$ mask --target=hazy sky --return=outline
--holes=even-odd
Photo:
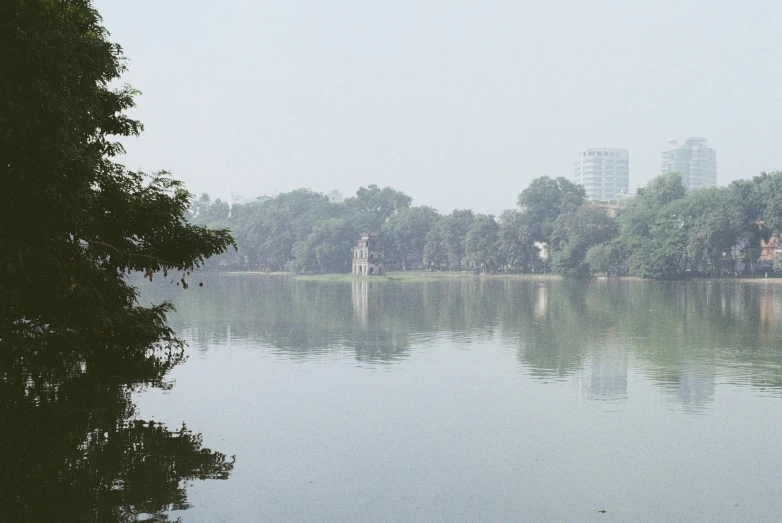
[[[537,176],[571,176],[577,150],[588,146],[629,148],[631,191],[660,173],[660,155],[668,140],[703,135],[717,151],[718,184],[782,168],[782,2],[753,0],[471,1],[310,1],[98,0],[96,4],[113,39],[124,47],[130,70],[123,79],[144,93],[132,114],[145,124],[145,133],[127,143],[128,154],[120,161],[132,169],[169,170],[192,191],[226,199],[231,192],[247,196],[270,195],[303,187],[325,192],[337,188],[347,197],[363,184],[389,185],[412,196],[416,205],[430,205],[445,213],[457,207],[495,213],[515,206],[516,196]]]

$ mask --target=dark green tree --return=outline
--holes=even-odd
[[[517,203],[521,211],[529,216],[531,225],[535,227],[533,234],[535,241],[548,242],[554,227],[554,223],[558,216],[565,212],[576,209],[582,204],[585,198],[585,192],[583,187],[572,183],[564,177],[552,178],[544,176],[534,180],[518,197]]]
[[[588,250],[586,254],[585,260],[592,272],[596,272],[616,275],[620,275],[624,273],[626,269],[627,254],[623,249],[623,243],[616,238],[611,241],[595,245]]]
[[[427,235],[441,217],[435,209],[426,206],[405,208],[398,213],[391,216],[383,225],[381,230],[386,246],[386,255],[396,257],[400,260],[402,269],[406,271],[409,263],[420,266],[423,262],[424,252]]]
[[[125,70],[121,47],[110,42],[99,16],[89,0],[6,0],[0,4],[0,177],[4,181],[0,193],[0,270],[4,276],[0,282],[0,321],[4,326],[29,327],[51,331],[82,329],[105,334],[165,329],[162,321],[168,305],[142,309],[136,302],[136,291],[124,278],[126,271],[144,271],[149,276],[158,271],[188,271],[200,265],[206,257],[225,251],[233,242],[227,230],[212,231],[183,221],[192,197],[182,185],[163,172],[151,176],[129,171],[112,160],[124,150],[112,137],[137,135],[143,126],[125,114],[137,92],[128,86],[115,89],[108,86]]]
[[[447,264],[447,254],[444,247],[444,243],[446,223],[445,217],[440,217],[438,220],[426,235],[426,242],[424,248],[424,264],[430,269],[438,269]]]
[[[590,266],[586,256],[589,249],[613,239],[617,233],[617,228],[615,220],[609,217],[603,209],[592,205],[585,204],[574,211],[568,211],[560,214],[555,223],[551,238],[552,256],[552,269],[565,276],[586,277],[590,275]]]
[[[536,227],[532,223],[532,217],[518,210],[506,210],[499,216],[499,235],[498,256],[511,270],[528,270],[537,259],[540,251],[534,244],[535,240],[534,236]]]
[[[330,203],[325,195],[306,189],[298,189],[259,204],[250,205],[237,216],[235,228],[240,251],[249,257],[250,268],[284,270],[287,262],[293,259],[293,245],[298,241],[306,241],[312,231],[313,225],[319,221],[337,217],[339,205]]]
[[[356,225],[358,229],[364,232],[380,232],[383,223],[390,217],[411,206],[412,198],[401,192],[388,187],[381,189],[376,185],[372,184],[366,188],[360,187],[354,197],[347,198],[344,203],[349,220]]]
[[[657,177],[639,191],[629,202],[627,207],[617,218],[620,234],[619,240],[623,246],[619,251],[628,253],[627,265],[630,273],[636,276],[659,279],[674,279],[683,277],[687,269],[687,248],[686,219],[673,204],[687,195],[679,173],[672,172]]]
[[[444,217],[442,224],[441,248],[445,254],[448,265],[451,270],[460,270],[466,254],[466,248],[465,244],[467,233],[475,218],[474,213],[470,210],[461,210],[457,209],[450,214]]]
[[[341,218],[334,218],[318,222],[313,225],[312,232],[308,237],[307,244],[312,255],[313,260],[316,265],[315,271],[322,273],[346,273],[351,271],[352,246],[358,236],[354,227]]]
[[[485,271],[492,271],[497,266],[499,250],[499,227],[492,215],[486,215],[478,214],[470,225],[465,236],[465,254],[468,261],[476,268],[481,268]]]
[[[754,221],[742,212],[742,208],[731,191],[717,187],[700,189],[669,205],[671,215],[680,216],[686,236],[686,249],[689,269],[699,274],[720,275],[724,268],[721,261],[730,259],[731,251],[746,236],[745,231],[758,227]]]
[[[212,202],[209,194],[203,193],[201,197],[191,203],[191,207],[186,215],[187,221],[194,224],[212,227],[216,225],[225,227],[229,218],[230,210],[229,204],[219,199],[219,198]]]

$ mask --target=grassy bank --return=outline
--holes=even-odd
[[[446,279],[454,279],[472,277],[472,275],[465,273],[449,273],[445,272],[431,273],[420,271],[397,271],[377,276],[361,276],[349,274],[330,274],[296,275],[292,277],[295,279],[301,281],[336,282],[348,282],[365,281],[390,282],[394,281],[403,282],[411,282],[432,281]]]
[[[446,280],[489,278],[513,278],[536,279],[559,279],[559,276],[550,274],[542,275],[527,274],[521,275],[476,275],[469,272],[436,272],[414,271],[395,271],[379,276],[358,276],[350,274],[331,274],[297,275],[293,276],[294,279],[301,281],[336,282],[376,281],[381,282],[418,282]]]

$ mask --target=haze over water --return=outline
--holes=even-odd
[[[782,478],[782,352],[780,348],[782,293],[776,286],[729,281],[674,283],[608,281],[574,282],[512,278],[466,278],[425,282],[362,281],[329,283],[248,274],[207,276],[205,288],[173,293],[170,286],[142,285],[145,300],[172,295],[179,310],[171,323],[190,343],[189,360],[170,372],[171,391],[150,390],[136,395],[141,415],[175,426],[183,421],[203,435],[205,445],[237,457],[228,481],[195,483],[189,487],[190,510],[179,513],[187,521],[305,520],[354,521],[519,521],[542,520],[597,521],[697,521],[779,520],[782,510],[776,489]]]

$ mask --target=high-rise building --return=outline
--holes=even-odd
[[[681,175],[683,185],[689,192],[700,188],[716,186],[716,151],[706,146],[707,139],[690,137],[682,145],[675,140],[669,142],[669,150],[662,152],[662,174],[677,172]]]
[[[629,193],[629,152],[625,149],[603,148],[590,148],[579,151],[577,160],[574,164],[573,182],[584,187],[587,199],[594,200],[607,200]]]

